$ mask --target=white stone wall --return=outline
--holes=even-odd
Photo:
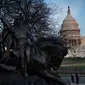
[[[85,45],[82,45],[81,43],[81,45],[70,50],[68,50],[68,54],[64,57],[85,57]],[[74,51],[75,51],[75,52],[74,53]]]

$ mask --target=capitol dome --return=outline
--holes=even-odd
[[[63,20],[60,31],[58,32],[60,32],[60,36],[62,37],[65,42],[66,45],[68,49],[68,54],[64,57],[85,57],[85,36],[81,36],[80,34],[80,30],[78,26],[78,22],[77,24],[75,17],[74,19],[71,14],[70,8],[68,5],[68,9],[66,18]]]
[[[79,30],[78,25],[78,24],[75,19],[76,18],[73,18],[71,14],[70,7],[68,6],[67,16],[66,17],[63,21],[62,26],[61,24],[60,36],[65,40],[67,47],[77,46],[81,44],[80,28]]]
[[[61,26],[61,31],[68,30],[80,30],[78,27],[78,25],[75,19],[76,18],[73,18],[71,14],[70,7],[68,6],[67,16],[66,17],[63,21],[62,25]]]

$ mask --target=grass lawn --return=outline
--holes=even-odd
[[[75,64],[78,63],[76,64],[81,63],[85,63],[85,58],[64,58],[63,62],[61,63],[64,64]]]
[[[62,76],[70,76],[72,74],[70,73],[75,73],[76,72],[81,76],[85,76],[85,58],[64,58],[64,59],[59,69],[58,70],[59,75]]]
[[[85,68],[85,58],[64,58],[63,63],[62,61],[61,67],[62,67],[75,68],[75,67],[78,68]]]

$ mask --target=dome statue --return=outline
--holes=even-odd
[[[79,30],[80,31],[79,27],[78,29],[78,24],[75,19],[76,18],[73,18],[71,14],[70,7],[68,6],[67,16],[66,17],[63,21],[61,28],[61,31],[68,30]]]
[[[80,32],[80,28],[79,30],[78,23],[77,24],[76,19],[72,17],[70,7],[68,6],[67,16],[66,17],[63,21],[62,26],[61,24],[60,36],[65,40],[67,47],[77,46],[80,45],[81,41]]]

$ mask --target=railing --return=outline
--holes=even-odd
[[[77,73],[82,76],[85,76],[85,69],[79,68],[59,68],[57,72],[61,75],[66,74],[64,75],[69,75]]]

